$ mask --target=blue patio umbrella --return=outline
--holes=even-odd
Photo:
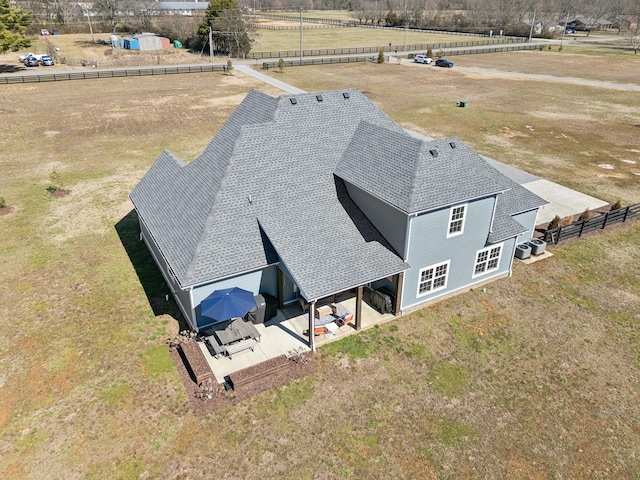
[[[253,293],[237,287],[227,289],[217,290],[213,292],[201,302],[201,314],[218,322],[225,321],[237,317],[243,317],[251,310],[256,307]]]

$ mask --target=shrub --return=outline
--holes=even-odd
[[[227,74],[231,74],[231,73],[234,68],[231,60],[227,60],[227,63],[226,68]]]
[[[54,170],[49,174],[49,178],[52,184],[51,186],[46,189],[49,191],[53,191],[60,190],[63,188],[64,184],[63,178],[61,174],[58,172]]]
[[[592,216],[591,212],[590,212],[589,208],[586,208],[584,212],[579,216],[578,221],[581,221],[590,219]]]
[[[4,198],[2,197],[0,197],[0,209],[5,208],[6,206],[6,202]]]
[[[612,211],[617,210],[621,208],[622,208],[622,206],[620,200],[618,200],[611,206],[610,210]]]
[[[377,59],[377,63],[381,64],[384,63],[384,53],[383,49],[380,49],[378,55]]]
[[[569,225],[573,223],[574,221],[574,217],[573,215],[569,215],[569,216],[565,218],[565,225]]]
[[[426,54],[429,58],[433,58],[433,51],[431,46],[429,46],[427,50]]]
[[[543,51],[545,47],[543,46],[545,45],[540,45],[539,48],[540,51]]]
[[[281,73],[283,72],[285,64],[283,58],[281,57],[278,62],[278,66]]]
[[[552,50],[552,46],[550,43],[547,47],[547,48],[550,52]]]
[[[549,224],[547,228],[549,230],[551,230],[559,227],[560,221],[561,220],[559,216],[557,215],[556,215]]]

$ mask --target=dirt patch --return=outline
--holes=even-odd
[[[52,189],[50,190],[49,191],[50,195],[55,198],[62,198],[67,196],[71,194],[71,190],[63,189]]]
[[[15,211],[15,207],[11,206],[5,206],[7,207],[0,208],[0,216],[3,216],[8,215],[14,212]]]

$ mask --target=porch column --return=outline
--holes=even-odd
[[[315,337],[315,319],[314,321],[315,313],[315,307],[316,301],[314,300],[309,304],[308,319],[309,327],[308,331],[309,335],[309,346],[312,352],[316,352]]]
[[[362,325],[362,319],[361,321],[362,313],[363,288],[364,287],[358,286],[356,293],[356,305],[355,320],[356,330],[360,330]]]
[[[396,315],[400,312],[401,308],[401,301],[403,284],[404,272],[402,272],[396,275],[396,287],[395,302],[393,314]]]
[[[284,275],[282,271],[279,267],[276,267],[277,273],[277,284],[278,306],[279,310],[284,308],[284,285],[285,279]]]

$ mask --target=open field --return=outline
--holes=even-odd
[[[375,64],[334,65],[314,68],[286,68],[283,73],[271,70],[270,75],[308,91],[349,87],[357,87],[400,124],[433,137],[457,136],[483,154],[569,187],[611,202],[621,199],[624,203],[640,202],[640,151],[637,140],[640,133],[640,92],[556,83],[551,78],[547,81],[532,81],[520,72],[574,77],[640,85],[640,60],[632,55],[611,54],[618,60],[611,68],[605,68],[608,59],[556,50],[474,55],[451,57],[457,65],[451,70],[422,65]],[[507,74],[458,68],[465,66],[502,70]],[[457,108],[456,103],[468,99],[472,108]]]
[[[0,290],[0,478],[67,479],[141,478],[310,479],[440,478],[469,479],[637,478],[640,467],[640,276],[640,223],[625,225],[593,238],[554,248],[552,258],[527,266],[516,263],[513,276],[320,349],[316,374],[205,418],[194,417],[163,340],[181,328],[175,304],[165,301],[166,286],[139,238],[127,194],[164,148],[187,160],[196,157],[251,87],[276,95],[277,91],[237,73],[233,76],[204,74],[0,86],[0,194],[14,210],[0,217]],[[640,201],[638,134],[640,94],[488,76],[456,69],[372,64],[288,69],[275,77],[309,90],[357,86],[398,122],[433,136],[457,135],[482,152],[607,200]],[[52,170],[61,173],[68,196],[53,199],[47,192]],[[537,52],[510,57],[509,65],[529,65]],[[479,57],[456,58],[456,65],[472,65]],[[469,99],[470,109],[455,108],[455,100]],[[575,59],[575,68],[584,71],[593,64]],[[614,170],[598,168],[599,163],[612,163]],[[549,65],[553,52],[543,52]]]

